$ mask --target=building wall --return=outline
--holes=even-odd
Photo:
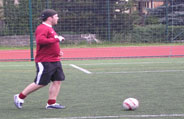
[[[163,2],[153,2],[153,8],[159,7],[160,6],[164,4]]]
[[[138,10],[141,10],[138,12],[145,14],[147,14],[147,10],[145,9],[150,8],[156,8],[164,4],[164,2],[158,1],[152,1],[154,2],[149,1],[146,1],[142,2],[138,2],[139,6]],[[141,4],[141,5],[140,6],[140,4]],[[143,8],[140,8],[141,7]]]
[[[27,35],[23,35],[25,36],[0,36],[0,46],[29,46],[30,44],[30,37]]]

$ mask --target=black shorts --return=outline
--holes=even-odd
[[[65,76],[63,71],[62,66],[60,61],[56,62],[40,62],[36,63],[36,68],[37,70],[36,77],[34,81],[36,84],[41,85],[48,85],[46,84],[50,83],[50,81],[61,81],[65,80]]]

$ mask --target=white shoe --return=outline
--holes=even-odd
[[[14,95],[14,102],[15,106],[19,109],[21,109],[24,102],[24,100],[19,98],[19,94],[15,94],[17,95]]]
[[[47,104],[46,107],[46,109],[62,109],[66,108],[66,107],[57,103],[51,105]]]

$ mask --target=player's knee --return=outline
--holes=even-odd
[[[61,85],[61,81],[53,81],[52,83],[54,84],[52,85],[59,86]]]

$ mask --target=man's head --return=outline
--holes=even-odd
[[[59,18],[57,12],[55,10],[51,9],[46,9],[41,12],[41,17],[42,21],[47,22],[52,25],[56,25],[58,21]]]

